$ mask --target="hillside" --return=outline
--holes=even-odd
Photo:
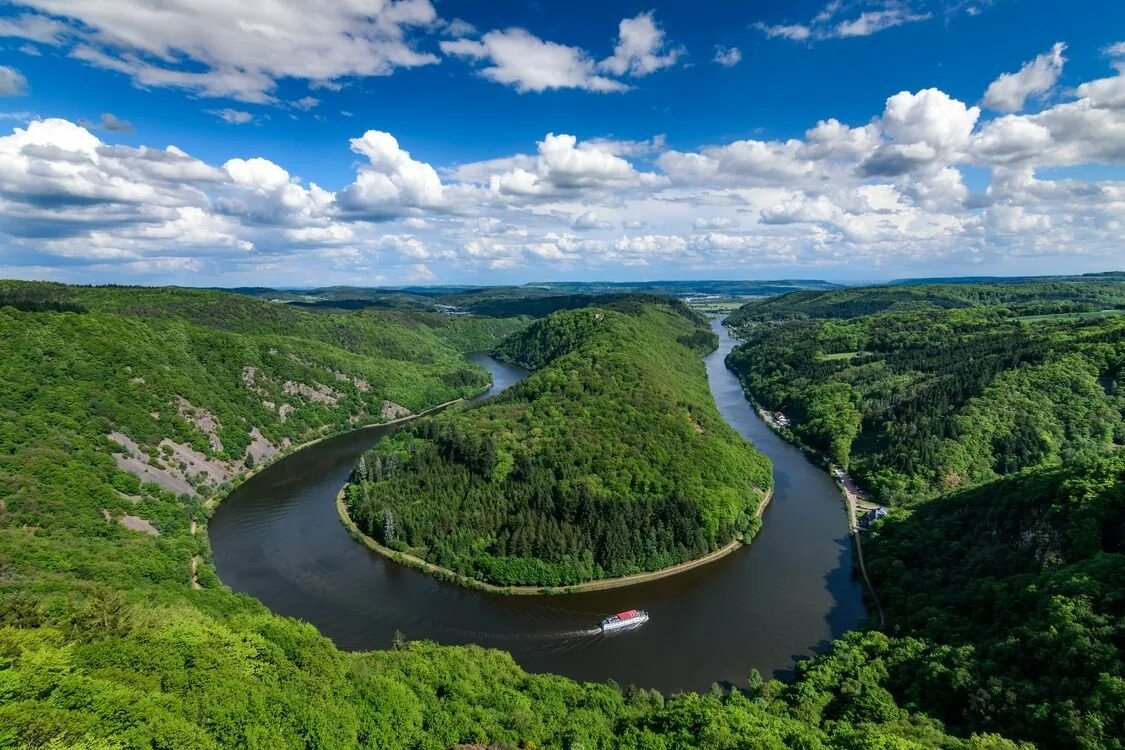
[[[585,306],[592,295],[609,298],[629,294],[665,295],[678,297],[719,295],[730,298],[760,297],[807,289],[828,290],[841,288],[829,282],[799,279],[795,280],[735,281],[569,282],[535,282],[517,286],[487,286],[329,287],[305,289],[276,289],[250,286],[226,291],[307,309],[325,310],[398,309],[426,312],[450,310],[479,315],[506,316],[528,315],[538,317],[560,310]]]
[[[0,318],[4,387],[0,426],[0,747],[76,750],[134,748],[443,748],[464,744],[564,748],[769,747],[849,748],[903,746],[949,750],[1007,750],[1016,746],[992,736],[964,740],[948,735],[935,722],[897,706],[857,660],[842,658],[869,643],[866,635],[817,664],[793,688],[752,675],[745,688],[667,699],[655,693],[525,673],[501,652],[411,643],[364,655],[340,652],[311,626],[269,613],[260,603],[224,588],[207,564],[205,494],[218,501],[227,486],[198,483],[179,495],[118,468],[115,456],[125,457],[107,434],[118,429],[169,469],[176,465],[160,447],[167,439],[232,468],[253,425],[270,441],[302,440],[348,423],[349,409],[372,409],[391,397],[418,409],[475,388],[484,376],[469,368],[473,382],[450,387],[443,378],[464,369],[457,352],[426,324],[402,327],[382,320],[384,337],[399,331],[403,347],[429,343],[426,365],[361,354],[305,336],[239,332],[240,328],[304,327],[365,350],[364,323],[237,301],[222,294],[174,290],[96,289],[5,283]],[[863,686],[868,708],[841,722],[831,692],[842,684]],[[284,421],[241,378],[246,365],[258,367],[273,398],[294,408]],[[285,377],[314,389],[317,382],[342,394],[334,405],[284,390]],[[451,323],[462,339],[483,340],[489,321]],[[192,585],[190,560],[199,556],[198,589]],[[192,411],[180,416],[178,395],[191,402]]]
[[[5,283],[0,289],[4,300],[40,300],[20,307],[47,310],[40,313],[0,306],[0,425],[0,473],[3,479],[4,564],[14,571],[34,571],[41,586],[57,575],[64,590],[68,574],[103,582],[129,576],[123,568],[134,565],[156,581],[186,581],[192,556],[205,553],[203,541],[183,537],[181,533],[207,516],[206,500],[223,494],[244,471],[299,443],[362,424],[385,422],[483,389],[488,373],[465,362],[458,348],[442,339],[496,341],[486,332],[494,323],[465,318],[453,324],[459,329],[404,325],[370,315],[344,320],[286,310],[275,320],[276,306],[221,294],[166,290],[97,289]]]
[[[901,312],[965,308],[977,306],[1002,306],[1018,315],[1095,312],[1107,309],[1125,309],[1125,272],[1068,277],[1052,277],[1023,280],[990,280],[986,282],[940,283],[903,282],[888,286],[855,287],[825,291],[801,291],[749,302],[728,317],[727,325],[736,328],[749,324],[790,319],[822,318],[845,319],[885,312]]]
[[[558,586],[658,569],[705,555],[734,539],[752,537],[760,522],[754,513],[771,482],[768,462],[721,419],[711,399],[700,355],[715,346],[713,335],[701,319],[678,303],[625,297],[615,309],[600,306],[555,313],[501,343],[496,353],[537,372],[499,397],[472,409],[448,412],[415,424],[379,444],[356,470],[358,482],[348,489],[348,505],[359,526],[386,546],[411,553],[462,574],[491,583]]]
[[[934,308],[932,302],[943,298],[944,288],[931,295],[928,287],[901,287],[926,298],[924,307],[849,318],[792,318],[746,324],[740,329],[746,341],[727,360],[754,399],[790,418],[793,436],[821,450],[865,481],[881,501],[900,504],[1024,469],[1102,452],[1125,442],[1125,395],[1120,387],[1125,354],[1125,315],[1065,314],[1020,315],[1031,292],[1014,283],[1000,286],[1010,292],[1010,306],[991,305],[994,287],[956,286],[963,298],[990,302],[951,309]],[[1103,305],[1125,293],[1125,283],[1076,285],[1088,299],[1101,298]],[[1034,310],[1055,304],[1041,301]]]
[[[928,640],[924,655],[905,664],[893,678],[894,690],[904,701],[966,730],[1002,731],[1008,736],[1032,740],[1047,748],[1120,748],[1125,734],[1125,455],[1118,454],[1018,475],[991,484],[926,502],[884,520],[863,547],[892,632]]]

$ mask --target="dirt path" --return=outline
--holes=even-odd
[[[607,579],[603,579],[562,587],[536,586],[499,586],[465,576],[452,570],[429,562],[419,557],[385,547],[359,529],[350,517],[345,500],[347,485],[337,494],[336,507],[340,519],[353,538],[373,550],[403,565],[452,581],[469,588],[496,593],[520,595],[569,594],[615,589],[644,583],[679,574],[715,561],[733,552],[743,546],[742,541],[736,539],[719,549],[702,557],[658,570]],[[756,511],[756,516],[761,517],[772,498],[773,492],[772,487],[762,499]]]
[[[863,557],[861,535],[857,520],[856,498],[851,492],[845,492],[849,521],[849,526],[855,545],[857,556],[858,567],[868,590],[876,607],[879,619],[879,625],[881,629],[885,627],[885,616],[877,594],[866,569]]]

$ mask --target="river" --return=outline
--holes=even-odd
[[[766,676],[787,677],[796,660],[809,655],[866,618],[860,584],[852,574],[848,528],[840,493],[830,478],[795,448],[777,437],[757,416],[722,360],[736,343],[715,320],[721,346],[704,360],[712,392],[723,418],[774,461],[775,493],[754,543],[716,562],[669,578],[622,589],[552,597],[495,595],[464,589],[391,562],[352,540],[338,520],[333,502],[357,457],[394,427],[373,427],[326,440],[281,460],[245,482],[221,504],[208,525],[215,564],[221,580],[233,590],[253,595],[276,612],[310,621],[342,649],[357,650],[389,647],[396,630],[410,639],[428,639],[448,644],[474,643],[507,650],[529,671],[560,673],[579,680],[613,680],[663,691],[704,690],[715,681],[742,685],[751,667]],[[627,608],[648,609],[652,620],[639,629],[606,636],[589,634],[589,629],[608,614]],[[480,353],[469,357],[493,373],[493,394],[519,381],[526,373]]]

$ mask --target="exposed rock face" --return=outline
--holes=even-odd
[[[201,482],[213,484],[219,484],[231,478],[235,473],[232,466],[220,460],[212,459],[185,445],[180,444],[165,438],[160,443],[161,455],[166,455],[170,449],[170,457],[163,462],[173,471],[178,471],[186,478]]]
[[[251,444],[247,448],[246,454],[253,462],[255,466],[271,459],[279,453],[279,449],[267,439],[262,434],[257,427],[253,427],[250,433],[252,440]]]
[[[206,436],[214,452],[221,452],[223,447],[217,432],[219,428],[219,424],[214,416],[207,410],[194,406],[183,397],[177,396],[176,401],[180,417],[190,422]]]
[[[390,421],[410,416],[413,414],[409,409],[393,402],[389,401],[384,401],[381,408],[380,414],[385,421]]]
[[[283,391],[289,395],[298,395],[310,401],[332,405],[336,404],[342,396],[339,392],[322,384],[314,382],[312,386],[294,381],[286,381],[283,386]]]
[[[256,384],[257,379],[261,372],[256,366],[247,365],[243,367],[241,375],[244,385],[248,388],[254,388]]]
[[[162,488],[176,494],[198,495],[196,490],[180,472],[173,472],[158,462],[155,466],[150,464],[147,454],[131,439],[119,432],[111,432],[109,438],[126,449],[127,454],[114,453],[114,458],[119,469],[133,474],[142,482],[154,482]]]
[[[141,517],[129,515],[125,515],[118,519],[121,525],[132,530],[154,536],[159,536],[159,531],[153,526],[151,522]]]
[[[283,404],[278,407],[278,411],[279,417],[282,422],[286,421],[288,415],[295,411],[294,407],[288,404]]]

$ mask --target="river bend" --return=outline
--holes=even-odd
[[[711,390],[723,418],[774,461],[775,493],[754,543],[711,564],[671,577],[622,589],[552,597],[508,596],[471,591],[395,564],[352,540],[336,516],[335,498],[358,456],[395,427],[373,427],[326,440],[285,458],[246,481],[220,505],[208,526],[219,578],[234,591],[249,593],[277,612],[311,622],[343,649],[359,650],[389,647],[395,630],[412,639],[428,639],[447,644],[475,643],[510,651],[522,666],[532,671],[560,673],[579,680],[613,680],[669,692],[706,689],[713,681],[743,684],[750,668],[784,678],[798,659],[809,655],[865,618],[860,585],[852,574],[849,534],[840,493],[829,477],[759,420],[723,359],[736,343],[715,320],[721,346],[705,359]],[[588,634],[604,615],[626,608],[646,608],[653,619],[641,629],[607,636]],[[525,372],[477,353],[469,357],[493,373],[492,395],[521,380]]]

